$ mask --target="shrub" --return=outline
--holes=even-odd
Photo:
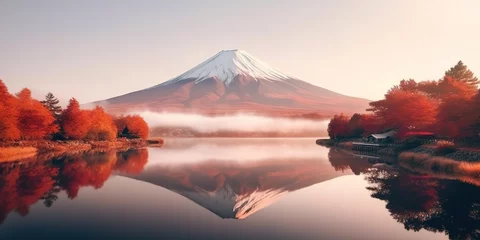
[[[147,139],[149,134],[149,129],[148,125],[142,117],[138,115],[129,115],[125,116],[122,116],[118,117],[114,120],[118,131],[118,136],[120,137],[131,138],[129,139],[138,138]]]
[[[398,147],[397,151],[401,151],[408,150],[418,147],[422,145],[422,141],[420,139],[416,138],[410,138],[403,141],[403,143]]]
[[[441,140],[436,143],[435,152],[438,155],[443,155],[455,152],[457,150],[453,142],[449,141]]]

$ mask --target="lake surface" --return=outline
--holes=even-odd
[[[379,159],[356,156],[341,149],[330,149],[316,145],[314,139],[168,139],[164,148],[85,154],[56,157],[43,157],[37,161],[0,164],[0,239],[330,239],[480,239],[480,187],[454,180],[442,179],[436,176],[414,174],[393,166],[374,164]]]

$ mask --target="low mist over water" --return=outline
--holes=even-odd
[[[172,113],[165,112],[159,113],[149,111],[133,112],[142,116],[152,128],[159,127],[183,127],[190,128],[203,133],[217,132],[221,131],[240,132],[276,132],[285,133],[312,132],[326,133],[328,122],[327,120],[316,120],[302,119],[284,118],[268,117],[250,114],[241,114],[217,116],[206,116],[198,114]]]

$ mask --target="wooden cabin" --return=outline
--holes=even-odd
[[[378,134],[372,134],[367,137],[368,142],[373,143],[384,143],[382,144],[392,143],[394,140],[395,135],[398,133],[397,130],[391,130],[389,131],[384,133]]]

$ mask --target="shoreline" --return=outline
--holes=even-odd
[[[100,151],[120,149],[140,148],[149,146],[152,147],[162,147],[165,140],[157,138],[145,140],[141,139],[122,139],[124,138],[113,141],[79,141],[75,140],[61,141],[39,140],[40,141],[21,141],[0,143],[0,163],[8,162],[12,162],[34,157],[38,155],[59,155],[73,153],[92,151]]]
[[[435,146],[427,144],[409,148],[402,144],[395,144],[395,145],[383,148],[375,152],[376,155],[386,157],[395,157],[399,166],[405,169],[421,173],[426,173],[428,172],[448,176],[452,178],[462,178],[466,177],[477,180],[471,180],[468,182],[473,182],[480,183],[480,148],[459,148],[447,153],[438,153]],[[352,144],[356,139],[333,140],[331,139],[317,139],[316,144],[327,147],[336,147],[349,150],[355,152],[352,148]]]

